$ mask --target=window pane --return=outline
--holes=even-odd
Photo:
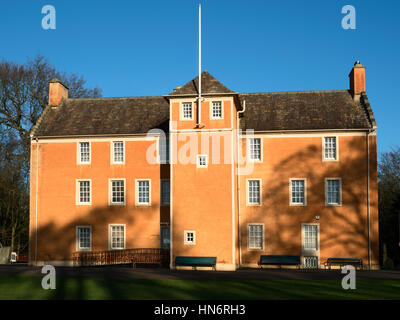
[[[185,241],[188,243],[194,243],[195,241],[195,237],[194,232],[185,232],[185,239],[186,237]]]
[[[80,162],[82,163],[86,163],[90,162],[90,146],[89,142],[81,142],[80,145]]]
[[[212,117],[215,118],[222,118],[222,103],[220,102],[212,102]]]
[[[182,106],[182,114],[184,119],[192,119],[192,103],[183,103]]]
[[[91,231],[90,227],[78,227],[78,245],[80,250],[89,250],[91,246]]]
[[[249,180],[248,183],[248,202],[251,204],[260,204],[260,181],[258,180]]]
[[[169,204],[170,202],[170,182],[169,180],[167,181],[162,181],[161,184],[161,198],[162,204]]]
[[[336,159],[336,137],[325,137],[325,147],[324,145],[325,153],[325,159]]]
[[[111,248],[114,249],[124,249],[124,226],[111,226]]]
[[[340,204],[340,181],[337,179],[334,180],[332,179],[328,180],[327,181],[327,203],[330,204]]]
[[[199,155],[198,158],[198,166],[201,167],[207,167],[207,156],[203,155]]]
[[[248,243],[249,248],[254,249],[262,249],[263,247],[263,225],[249,225]]]
[[[164,139],[160,139],[159,145],[160,155],[160,160],[162,164],[170,163],[169,162],[169,141],[168,139],[162,140]]]
[[[304,184],[305,186],[304,180],[292,180],[291,183],[292,203],[299,204],[304,204],[305,202],[305,191]]]
[[[90,181],[80,181],[78,182],[79,186],[79,203],[90,203]]]
[[[317,250],[317,226],[315,225],[304,225],[304,248],[306,249],[313,250]]]
[[[117,141],[119,142],[113,142],[114,152],[114,162],[120,163],[124,162],[124,143],[121,141]]]
[[[150,182],[146,180],[142,180],[137,182],[138,190],[138,203],[141,203],[146,204],[150,203]]]
[[[125,201],[125,199],[124,180],[113,180],[112,182],[111,180],[112,188],[112,203],[124,203]]]
[[[257,139],[249,139],[249,147],[250,159],[253,160],[261,160],[261,139],[259,138],[255,138]]]

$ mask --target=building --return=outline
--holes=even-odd
[[[376,125],[365,90],[365,67],[357,62],[350,71],[350,90],[287,92],[239,93],[230,90],[205,71],[201,75],[202,95],[199,109],[198,77],[164,96],[118,98],[68,99],[68,88],[56,79],[49,83],[49,103],[31,134],[30,263],[35,264],[71,265],[72,252],[82,250],[118,250],[130,248],[170,248],[172,269],[176,256],[217,256],[217,270],[234,270],[240,266],[256,267],[261,254],[288,254],[301,256],[303,266],[321,266],[328,257],[359,257],[373,268],[379,265],[377,183]]]

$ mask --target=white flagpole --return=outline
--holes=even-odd
[[[199,89],[198,108],[198,125],[200,125],[201,121],[201,4],[199,4]]]

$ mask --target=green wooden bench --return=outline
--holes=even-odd
[[[326,264],[325,262],[325,267],[328,266],[330,270],[332,265],[338,265],[341,267],[347,265],[352,265],[359,266],[362,270],[363,266],[363,263],[361,258],[328,258]]]
[[[296,265],[299,269],[300,265],[300,256],[282,255],[262,255],[261,254],[259,263],[260,267],[263,265],[280,265],[278,266],[287,265]]]
[[[205,266],[212,267],[215,271],[216,269],[216,264],[217,258],[215,257],[203,257],[183,256],[177,256],[175,259],[175,266],[190,266],[194,269],[196,269],[196,267],[201,267]]]

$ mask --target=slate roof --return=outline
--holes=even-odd
[[[202,95],[213,94],[231,94],[236,92],[229,89],[222,84],[217,80],[210,74],[205,70],[201,73]],[[184,85],[185,86],[176,87],[173,92],[167,95],[170,96],[174,96],[185,95],[183,96],[192,95],[198,95],[199,86],[198,82],[198,76],[193,79]]]
[[[48,106],[45,110],[36,127],[32,132],[34,136],[61,136],[123,134],[146,133],[153,128],[160,128],[164,130],[168,130],[169,113],[169,103],[167,99],[163,97],[134,97],[130,98],[104,98],[82,99],[65,99],[59,107],[54,107]]]
[[[241,116],[241,128],[259,131],[292,130],[345,129],[367,129],[377,127],[367,96],[363,93],[359,102],[354,102],[350,90],[321,91],[246,93],[237,93],[225,87],[205,70],[202,74],[202,90],[204,94],[221,94],[234,96],[236,102],[240,103],[242,108],[245,100],[246,104],[245,112]],[[197,95],[197,82],[195,78],[169,95],[163,96],[116,98],[73,99],[66,99],[57,107],[48,106],[43,113],[30,135],[37,137],[110,135],[147,133],[151,128],[160,128],[167,132],[169,117],[169,98],[192,95]]]
[[[363,102],[354,102],[352,95],[348,90],[338,90],[334,91],[314,91],[292,92],[260,93],[247,93],[239,95],[242,105],[244,100],[246,101],[246,109],[241,122],[242,129],[254,129],[255,131],[284,130],[304,130],[327,129],[365,129],[370,128],[372,124],[369,120],[368,111]]]

